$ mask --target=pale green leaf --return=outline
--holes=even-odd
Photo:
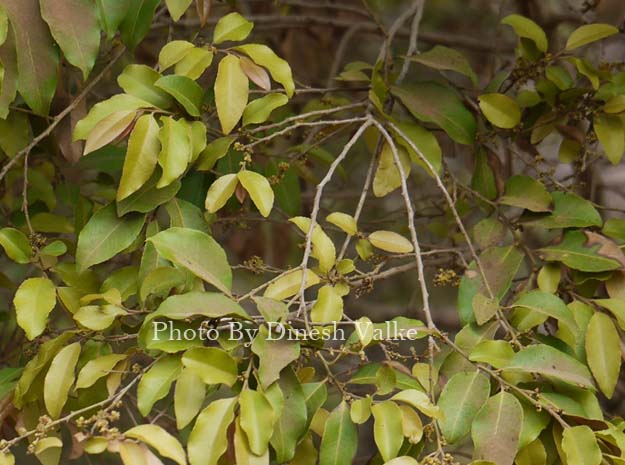
[[[220,348],[210,347],[200,347],[190,349],[183,354],[182,359],[182,363],[184,367],[192,371],[206,384],[224,384],[228,386],[232,386],[236,380],[238,374],[236,361],[226,352]]]
[[[351,463],[355,455],[358,443],[357,427],[351,421],[348,404],[344,400],[331,413],[327,420],[320,446],[319,465],[343,465]]]
[[[540,26],[530,19],[520,15],[512,14],[502,19],[501,23],[511,26],[519,37],[523,37],[532,40],[540,51],[546,52],[548,48],[548,44],[547,37],[544,31]]]
[[[625,127],[620,117],[612,115],[597,115],[593,121],[593,127],[599,141],[607,157],[613,165],[617,165],[621,160],[625,151]]]
[[[247,37],[253,28],[254,24],[246,19],[238,13],[234,12],[220,18],[214,29],[213,38],[213,44],[217,45],[225,41],[242,41]]]
[[[186,465],[186,456],[183,447],[177,439],[158,425],[150,424],[143,424],[131,428],[123,433],[126,437],[140,440],[141,441],[157,450],[161,456],[166,457],[181,465]]]
[[[215,213],[222,208],[233,195],[239,182],[239,180],[236,174],[227,174],[216,179],[208,190],[205,201],[205,208],[210,213]]]
[[[170,355],[158,359],[154,364],[140,379],[137,390],[137,404],[139,411],[143,416],[147,416],[156,402],[168,395],[171,385],[179,376],[181,369],[181,363],[179,357]]]
[[[184,428],[193,420],[200,410],[204,402],[207,391],[206,385],[202,381],[199,376],[189,369],[183,369],[176,381],[174,393],[174,409],[177,428],[180,430]]]
[[[159,108],[166,109],[170,107],[172,102],[171,99],[167,93],[155,86],[155,83],[161,78],[161,74],[146,65],[132,64],[127,66],[117,79],[118,84],[126,93],[130,94]]]
[[[258,65],[267,69],[274,80],[283,86],[288,97],[291,98],[295,91],[295,86],[290,66],[286,61],[276,55],[270,48],[265,45],[259,44],[246,44],[234,48],[246,54]]]
[[[52,361],[45,378],[43,395],[46,408],[52,419],[59,418],[64,406],[67,401],[70,389],[74,383],[75,376],[74,372],[81,350],[80,343],[76,342],[65,347],[59,351]]]
[[[405,237],[391,231],[380,230],[372,233],[368,236],[368,239],[374,247],[392,253],[404,254],[413,252],[414,249],[412,243]]]
[[[192,155],[192,149],[190,137],[190,125],[183,119],[176,120],[171,117],[166,117],[161,120],[163,124],[158,136],[160,141],[161,150],[158,156],[158,163],[162,169],[162,174],[156,186],[158,189],[168,186],[182,175],[191,161]]]
[[[148,241],[153,244],[162,257],[188,269],[195,275],[216,287],[223,292],[229,295],[232,284],[232,273],[224,251],[218,243],[209,235],[200,231],[185,228],[173,227],[159,233],[149,238]]]
[[[47,278],[29,278],[22,282],[15,295],[13,302],[16,312],[16,317],[18,325],[24,330],[28,339],[31,340],[43,333],[45,329],[48,316],[56,304],[56,292],[54,284]]]
[[[184,14],[187,10],[191,4],[193,0],[165,0],[166,5],[169,12],[174,22],[178,21]]]
[[[204,48],[195,48],[184,54],[186,55],[175,64],[175,74],[188,77],[193,80],[197,80],[211,64],[213,59],[213,52]]]
[[[616,34],[620,31],[615,26],[607,24],[589,24],[587,25],[583,25],[577,28],[569,37],[566,43],[565,50],[569,51]]]
[[[326,216],[326,221],[336,226],[349,235],[354,236],[358,231],[357,225],[356,221],[354,217],[345,213],[339,212],[334,212]]]
[[[603,462],[602,454],[593,431],[587,425],[581,425],[572,427],[566,428],[562,435],[562,446],[566,459],[568,465],[599,465]]]
[[[159,54],[158,61],[160,71],[163,71],[173,66],[184,58],[195,46],[190,42],[183,40],[173,40],[164,45]]]
[[[96,358],[87,362],[79,372],[76,382],[76,389],[88,388],[94,384],[101,378],[109,375],[118,362],[126,359],[128,355],[122,354],[109,354],[96,357]]]
[[[263,296],[277,300],[282,300],[292,296],[299,292],[301,286],[303,275],[302,270],[294,270],[283,275],[269,285],[266,289]],[[310,287],[319,283],[320,279],[311,269],[306,269],[305,288]]]
[[[277,93],[272,93],[258,99],[256,99],[247,104],[243,113],[242,122],[243,126],[250,124],[257,124],[265,122],[269,117],[272,111],[288,103],[288,98],[286,95]]]
[[[21,231],[9,227],[0,229],[0,245],[4,250],[5,254],[13,261],[20,264],[25,264],[30,262],[32,254],[32,250],[28,238]]]
[[[370,408],[374,419],[374,439],[378,449],[384,461],[387,461],[396,457],[403,443],[402,416],[401,411],[395,402],[387,401],[375,404]]]
[[[173,97],[185,110],[188,114],[195,117],[199,117],[204,93],[203,89],[194,81],[188,77],[177,75],[169,75],[159,78],[154,84],[157,88],[162,90]]]
[[[330,285],[324,285],[319,290],[316,302],[315,303],[312,308],[310,316],[313,323],[329,323],[341,321],[343,314],[343,300],[341,296],[334,286]]]
[[[480,108],[488,120],[495,126],[506,129],[510,129],[518,125],[521,120],[521,111],[515,100],[503,94],[495,93],[480,95],[478,99]]]
[[[274,413],[272,406],[262,392],[246,389],[241,392],[239,399],[240,409],[240,424],[247,437],[250,450],[255,454],[260,456],[266,453],[269,441],[273,433]]]
[[[234,418],[234,409],[236,405],[236,398],[223,398],[212,402],[200,413],[192,430],[188,440],[187,448],[189,459],[191,465],[217,465],[219,459],[226,451],[228,443],[227,434],[228,428]]]
[[[586,332],[585,343],[588,365],[601,390],[608,398],[612,398],[619,377],[621,365],[621,355],[620,340],[618,332],[611,318],[605,314],[596,312],[590,320]]]

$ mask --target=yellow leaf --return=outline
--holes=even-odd
[[[260,212],[262,216],[266,217],[270,214],[274,201],[274,193],[268,181],[264,176],[252,171],[245,170],[238,173],[237,177],[241,184],[249,194],[252,200]]]
[[[214,213],[223,207],[235,191],[238,183],[238,179],[236,174],[227,174],[219,178],[212,184],[207,193],[205,201],[205,207],[209,213]]]
[[[317,300],[313,306],[311,312],[311,318],[314,323],[330,323],[340,321],[343,315],[343,300],[340,294],[336,291],[334,287],[330,285],[325,285],[319,289]]]
[[[313,230],[311,241],[312,243],[312,256],[319,261],[319,267],[321,271],[328,272],[334,266],[336,259],[336,252],[334,244],[332,241],[318,224],[316,224]],[[302,216],[291,218],[289,221],[295,224],[304,234],[308,234],[310,229],[311,219]]]
[[[233,55],[228,55],[220,61],[214,87],[215,101],[219,120],[224,134],[229,134],[239,121],[247,104],[249,89],[249,82],[247,77],[240,67],[239,58]]]
[[[326,221],[338,227],[350,236],[354,236],[357,232],[357,225],[356,221],[354,217],[345,213],[339,212],[335,212],[330,214],[326,217]]]
[[[178,440],[158,425],[150,424],[144,424],[133,427],[124,433],[126,437],[138,439],[157,450],[161,456],[166,457],[171,459],[180,465],[186,465],[186,458],[184,450],[182,446]]]
[[[285,274],[269,285],[264,293],[264,297],[280,300],[291,297],[296,294],[299,290],[302,282],[303,274],[301,270],[295,270]],[[311,270],[307,269],[306,272],[306,277],[305,288],[318,284],[320,281],[319,277]]]
[[[65,347],[59,351],[52,361],[45,378],[44,385],[44,402],[48,412],[53,419],[58,419],[67,400],[69,391],[74,382],[75,377],[74,371],[81,349],[81,345],[77,342]]]
[[[411,253],[414,249],[412,243],[404,237],[392,231],[379,230],[374,232],[369,235],[368,240],[374,247],[392,253]]]

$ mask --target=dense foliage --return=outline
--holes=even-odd
[[[590,187],[594,170],[618,170],[625,150],[625,73],[620,62],[603,60],[602,45],[622,41],[622,34],[611,24],[593,23],[546,32],[535,21],[518,14],[501,15],[499,27],[516,45],[469,43],[468,50],[507,56],[494,71],[435,34],[420,32],[430,10],[425,1],[345,1],[314,6],[286,1],[277,13],[272,2],[212,2],[208,0],[0,0],[0,173],[2,322],[0,385],[0,463],[67,463],[297,465],[492,463],[499,465],[592,465],[625,463],[625,422],[616,411],[625,324],[625,209],[603,206]],[[325,87],[306,75],[307,50],[296,40],[287,48],[273,29],[255,30],[249,8],[256,3],[259,21],[299,20],[299,27],[348,27],[328,71],[333,75]],[[363,28],[373,35],[367,56],[351,58],[349,40]],[[327,8],[328,17],[296,16],[297,8]]]

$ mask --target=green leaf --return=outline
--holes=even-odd
[[[437,45],[426,52],[419,53],[419,54],[407,57],[410,60],[438,70],[447,70],[456,72],[468,77],[475,87],[478,82],[477,77],[466,57],[461,53],[453,49],[441,45]]]
[[[603,234],[612,238],[617,239],[621,241],[625,241],[625,219],[611,218],[606,221],[602,230]]]
[[[384,461],[387,461],[397,456],[403,443],[402,418],[402,414],[400,409],[394,402],[387,401],[375,404],[370,408],[374,419],[374,439],[378,449]]]
[[[111,203],[97,211],[89,220],[82,230],[78,238],[76,257],[77,271],[83,271],[94,265],[108,260],[131,245],[140,233],[144,224],[145,216],[138,214],[129,214],[122,218],[117,218],[115,204]]]
[[[439,407],[432,404],[432,403],[428,396],[424,393],[415,389],[406,389],[394,395],[391,399],[397,402],[402,402],[411,406],[420,411],[427,416],[433,418],[441,418],[441,412]]]
[[[617,114],[621,113],[625,111],[625,95],[617,95],[610,98],[605,104],[603,108],[603,112],[610,114]]]
[[[268,448],[261,456],[255,454],[251,451],[247,437],[241,426],[241,417],[234,421],[236,422],[233,441],[235,458],[237,465],[265,465],[269,463],[269,452]],[[295,461],[292,461],[291,464],[295,464]]]
[[[200,413],[192,430],[189,436],[187,447],[189,459],[191,465],[217,465],[219,459],[226,451],[228,444],[227,434],[229,426],[232,422],[234,418],[234,409],[236,405],[236,397],[220,399],[213,401]]]
[[[190,126],[184,119],[176,120],[171,117],[165,117],[161,119],[163,125],[159,133],[159,137],[161,148],[158,158],[158,162],[162,169],[162,175],[156,186],[158,188],[166,187],[179,178],[185,171],[192,157],[192,149],[190,137]]]
[[[455,141],[462,144],[470,145],[474,144],[477,124],[474,117],[464,105],[456,93],[449,88],[433,82],[423,82],[415,86],[392,87],[391,91],[406,107],[413,116],[421,121],[433,123],[439,126]]]
[[[551,197],[549,193],[542,183],[529,176],[519,175],[511,176],[506,182],[505,189],[505,194],[500,198],[499,202],[504,204],[526,209],[536,212],[543,212],[550,211]]]
[[[122,41],[130,50],[134,50],[143,39],[149,31],[156,9],[160,3],[160,0],[133,0],[130,5],[126,14],[120,26],[121,37]]]
[[[537,285],[541,291],[553,294],[557,292],[561,278],[561,270],[560,266],[552,264],[547,264],[542,267],[538,274],[537,279]]]
[[[566,231],[561,242],[555,245],[542,248],[538,250],[542,257],[547,261],[558,261],[563,263],[571,268],[581,271],[590,272],[599,272],[620,269],[622,266],[622,253],[614,243],[603,237],[595,233],[587,232],[585,233],[580,230]]]
[[[286,61],[276,55],[270,48],[265,45],[257,44],[247,44],[235,47],[235,50],[242,52],[247,55],[258,65],[267,69],[274,80],[282,85],[288,97],[291,98],[295,91],[295,86],[290,66]]]
[[[509,365],[505,367],[505,371],[527,373],[535,373],[584,388],[594,389],[590,373],[586,367],[574,358],[550,346],[543,344],[537,344],[525,348],[515,354]]]
[[[89,134],[84,147],[83,155],[86,155],[114,141],[129,128],[135,119],[136,111],[131,110],[129,111],[121,111],[112,113],[101,120],[97,124]]]
[[[118,84],[125,92],[153,105],[154,106],[162,109],[166,109],[170,107],[172,102],[168,94],[155,85],[161,78],[161,74],[146,65],[132,64],[127,66],[117,79]]]
[[[324,285],[319,290],[317,299],[311,310],[310,318],[313,323],[326,323],[337,322],[341,320],[343,315],[343,300],[341,296],[334,286],[330,285]]]
[[[353,422],[357,424],[363,424],[368,420],[371,415],[371,406],[372,400],[370,396],[369,396],[355,400],[351,405],[350,410],[350,417]]]
[[[187,53],[183,58],[176,63],[175,70],[175,74],[178,75],[185,76],[193,80],[195,80],[199,78],[211,64],[214,56],[213,52],[204,48],[194,48]]]
[[[398,122],[394,124],[402,134],[401,136],[398,131],[394,138],[396,143],[402,146],[408,153],[412,161],[423,167],[429,173],[430,170],[420,157],[415,151],[415,146],[426,159],[437,173],[440,173],[442,162],[442,151],[437,139],[431,132],[416,124],[412,123],[404,123]],[[409,141],[405,140],[403,136],[406,136]],[[390,131],[395,132],[392,127]]]
[[[438,405],[442,412],[443,417],[438,422],[445,439],[452,444],[457,442],[469,433],[474,418],[484,403],[488,400],[490,393],[490,384],[489,379],[478,371],[457,373],[448,381],[439,398]]]
[[[240,67],[239,58],[233,55],[228,55],[220,61],[214,87],[215,99],[218,115],[221,125],[223,134],[229,134],[237,124],[243,114],[248,101],[249,83],[247,77]]]
[[[593,127],[599,141],[607,157],[613,165],[619,164],[625,151],[625,127],[620,117],[611,115],[597,115],[593,121]]]
[[[343,401],[335,408],[327,419],[320,446],[319,465],[343,465],[351,463],[355,455],[358,443],[358,433],[356,427],[351,420],[347,403]]]
[[[83,74],[83,78],[86,80],[95,63],[99,51],[100,41],[100,31],[94,7],[89,2],[82,0],[40,0],[40,7],[42,18],[46,21],[55,40],[60,47],[68,62],[79,68]]]
[[[52,419],[58,419],[68,398],[69,391],[74,383],[75,376],[74,371],[81,349],[80,343],[76,342],[65,347],[59,351],[52,361],[45,378],[43,395],[46,408]]]
[[[408,456],[401,456],[393,459],[389,461],[384,463],[384,465],[417,465],[420,463],[412,457]],[[475,465],[478,462],[474,462]]]
[[[79,372],[76,382],[76,389],[82,389],[90,387],[103,377],[108,376],[117,364],[119,362],[126,359],[128,355],[122,354],[109,354],[107,355],[103,355],[87,362]]]
[[[236,140],[236,136],[226,136],[214,140],[207,145],[200,155],[196,168],[199,171],[203,171],[212,169],[217,161],[225,156],[233,142]]]
[[[0,231],[0,245],[4,250],[5,254],[16,263],[23,264],[29,263],[31,258],[32,253],[31,246],[27,237],[19,230],[12,228],[2,228]]]
[[[479,257],[486,278],[492,291],[498,299],[502,299],[509,289],[523,261],[523,255],[513,246],[506,247],[493,247],[485,250]],[[473,303],[474,296],[479,293],[487,297],[488,292],[475,262],[472,262],[462,278],[458,293],[458,304],[461,319],[465,322],[475,322]]]
[[[117,0],[96,0],[97,12],[100,25],[109,40],[113,38],[118,28],[128,13],[130,2],[120,2]]]
[[[481,460],[493,461],[498,465],[512,465],[517,453],[523,418],[523,411],[519,402],[512,394],[503,391],[488,400],[478,412],[471,428],[471,434],[475,447],[474,457]]]
[[[159,53],[158,63],[160,71],[163,71],[173,66],[183,59],[189,52],[196,47],[190,42],[183,40],[174,40],[165,44]]]
[[[170,355],[158,359],[154,364],[140,379],[137,390],[137,404],[139,411],[144,417],[148,415],[157,401],[168,395],[172,383],[178,378],[181,368],[180,358],[176,356]]]
[[[241,41],[247,38],[247,37],[255,25],[246,19],[238,13],[234,12],[220,18],[214,29],[213,38],[213,44],[216,45],[226,41]]]
[[[266,389],[275,381],[280,377],[280,372],[300,357],[300,344],[296,341],[290,341],[285,338],[276,338],[275,335],[271,339],[266,327],[262,326],[254,340],[251,347],[252,352],[259,357],[259,365],[258,376],[262,387]]]
[[[255,454],[259,456],[265,454],[271,437],[273,433],[274,414],[272,406],[262,392],[246,389],[241,392],[239,399],[240,409],[240,424],[247,437],[250,450]]]
[[[495,368],[499,369],[509,364],[510,361],[514,355],[514,351],[507,341],[499,340],[486,340],[477,344],[470,353],[469,358],[472,361],[480,363],[486,363],[491,365]],[[439,399],[439,406],[441,405]]]
[[[138,190],[121,201],[117,201],[117,212],[119,216],[123,216],[130,212],[148,213],[151,212],[159,206],[171,200],[181,188],[181,183],[177,180],[162,189],[157,188],[157,182],[159,178],[159,173],[155,172],[151,178]]]
[[[274,199],[274,193],[267,179],[262,175],[252,171],[246,170],[238,172],[237,177],[243,188],[247,191],[255,205],[263,217],[268,217],[273,207]]]
[[[119,94],[100,102],[92,107],[86,117],[77,122],[74,130],[73,141],[86,139],[98,123],[108,116],[116,112],[135,110],[142,108],[148,108],[153,107],[153,105],[132,95],[126,94]]]
[[[278,300],[282,300],[292,296],[299,292],[301,286],[303,274],[301,270],[296,270],[286,273],[268,286],[267,287],[263,295],[266,297]],[[320,282],[320,279],[311,269],[306,269],[305,288],[313,286]]]
[[[611,318],[603,313],[596,312],[591,318],[586,331],[585,345],[587,357],[588,365],[598,383],[601,390],[608,398],[612,398],[619,377],[621,365],[620,344],[620,339],[617,331]]]
[[[173,227],[159,233],[149,238],[148,241],[153,244],[162,257],[188,269],[195,275],[229,295],[232,284],[232,273],[224,251],[218,243],[210,236],[200,231],[185,228]]]
[[[600,465],[603,460],[602,453],[597,442],[594,432],[586,425],[571,427],[565,429],[562,436],[562,449],[566,457],[566,461],[568,465]]]
[[[185,368],[189,369],[199,376],[205,384],[224,384],[228,386],[232,386],[236,380],[238,374],[236,361],[226,352],[221,349],[213,347],[200,347],[187,350],[182,357],[182,363]]]
[[[56,304],[56,292],[54,284],[47,278],[30,278],[22,282],[15,295],[13,301],[16,311],[16,317],[18,325],[24,330],[28,339],[31,340],[43,333],[45,329],[48,316]]]
[[[0,0],[0,6],[4,8],[9,18],[14,33],[17,58],[17,87],[26,104],[37,114],[45,116],[49,113],[51,102],[56,90],[58,76],[59,54],[46,24],[42,19],[38,0],[25,0],[18,2],[11,0]]]
[[[399,170],[395,161],[395,157],[389,144],[385,143],[382,148],[373,182],[373,192],[376,197],[383,197],[397,189],[402,185],[402,179]],[[407,152],[403,147],[399,147],[397,154],[401,164],[405,178],[410,174],[411,168],[411,161]]]
[[[534,223],[541,227],[550,228],[564,228],[577,227],[602,226],[602,220],[599,213],[590,202],[575,194],[566,192],[551,192],[554,205],[554,209],[551,215]]]
[[[500,128],[509,129],[513,128],[519,124],[521,120],[521,111],[515,100],[503,94],[495,93],[480,95],[478,99],[480,108],[488,120],[495,126]]]
[[[178,430],[185,428],[195,417],[200,410],[204,402],[206,395],[206,386],[198,376],[191,370],[187,369],[183,369],[176,381],[174,396],[174,410],[176,419],[176,423]]]
[[[548,44],[547,37],[544,31],[540,26],[530,19],[520,15],[514,14],[505,17],[500,23],[511,26],[519,37],[523,37],[532,40],[540,51],[546,52],[548,48]]]
[[[144,443],[156,449],[162,457],[166,457],[181,465],[187,465],[186,456],[183,448],[179,441],[160,426],[153,424],[143,424],[131,428],[123,433],[126,437],[140,440]]]
[[[520,331],[524,332],[543,323],[549,318],[553,318],[558,320],[559,324],[564,325],[571,331],[575,332],[577,328],[573,315],[569,309],[563,301],[555,295],[536,290],[522,294],[511,306],[522,309],[523,311],[519,313],[515,313],[512,318],[513,325]]]
[[[158,88],[173,96],[176,101],[181,104],[187,113],[192,116],[196,117],[200,117],[200,110],[204,93],[203,89],[194,81],[188,77],[177,75],[168,75],[162,77],[156,81],[154,85]]]
[[[127,314],[127,312],[121,308],[115,305],[89,305],[78,308],[80,309],[73,315],[74,320],[84,327],[96,331],[101,331],[110,327],[118,316]]]
[[[182,294],[170,296],[162,302],[156,311],[150,314],[149,318],[163,317],[175,320],[183,320],[191,318],[195,316],[202,316],[208,319],[216,319],[231,316],[236,316],[243,319],[248,319],[250,318],[246,311],[241,306],[231,299],[220,293],[214,292],[193,291]]]
[[[578,27],[569,37],[566,43],[565,50],[569,51],[599,40],[603,39],[618,33],[618,29],[612,25],[606,24],[590,24]]]
[[[165,204],[165,208],[170,219],[170,227],[179,227],[198,230],[206,233],[210,233],[208,225],[203,215],[202,210],[192,203],[179,198],[175,198]]]
[[[178,21],[183,15],[187,10],[191,4],[193,0],[165,0],[166,5],[169,12],[174,22]]]
[[[257,124],[265,122],[269,117],[272,111],[288,103],[288,98],[286,95],[277,93],[272,93],[258,99],[256,99],[247,104],[243,113],[243,118],[242,122],[243,126],[250,124]]]
[[[9,33],[0,48],[0,75],[2,83],[0,87],[0,118],[5,118],[9,117],[11,103],[15,100],[18,83],[17,56],[15,45],[15,37],[12,31],[12,25]]]

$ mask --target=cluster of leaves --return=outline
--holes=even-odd
[[[619,32],[605,24],[583,25],[571,33],[563,49],[551,54],[545,31],[528,18],[512,14],[501,21],[519,36],[513,68],[496,75],[483,89],[466,56],[440,44],[423,53],[393,56],[389,31],[376,63],[350,62],[337,78],[346,85],[344,95],[293,103],[296,87],[289,64],[266,45],[247,42],[254,25],[236,12],[216,20],[211,40],[169,40],[160,50],[156,64],[129,64],[115,77],[123,93],[101,99],[72,121],[73,139],[85,155],[67,171],[42,141],[84,98],[83,93],[51,121],[47,116],[58,88],[60,54],[87,79],[100,56],[111,54],[111,47],[135,48],[152,28],[161,1],[0,0],[1,131],[12,136],[0,141],[7,160],[1,173],[3,221],[0,242],[5,258],[17,264],[0,277],[14,295],[6,325],[28,340],[28,350],[8,355],[11,366],[0,370],[1,418],[13,417],[15,434],[0,442],[0,464],[15,464],[15,454],[32,453],[43,465],[53,465],[86,456],[118,453],[124,464],[160,464],[162,457],[182,465],[257,464],[275,463],[341,465],[354,462],[361,432],[370,428],[376,445],[371,462],[399,465],[454,463],[453,452],[467,446],[476,463],[504,465],[618,465],[625,460],[625,421],[606,412],[599,399],[614,397],[620,377],[622,334],[625,329],[625,219],[609,218],[579,188],[585,169],[606,159],[616,166],[625,152],[625,74],[581,58],[584,48]],[[236,220],[282,221],[304,240],[301,263],[279,268],[257,258],[233,266],[220,223],[233,213]],[[345,304],[371,290],[377,280],[401,274],[416,274],[423,321],[405,316],[373,323],[373,315],[352,319]],[[455,255],[462,269],[456,308],[463,326],[453,337],[440,330],[429,296],[428,256]],[[363,185],[354,215],[341,211],[323,195],[336,172],[345,177],[345,159],[357,149],[371,169],[354,183]],[[374,197],[402,207],[407,217],[382,230],[361,219],[370,188]],[[451,141],[468,149],[475,161],[470,184],[460,183],[444,159],[442,147]],[[207,26],[210,1],[169,0],[162,11],[174,21],[197,14],[201,28]],[[433,184],[442,214],[433,221],[420,217],[412,183]],[[544,141],[559,141],[558,164],[571,165],[573,174],[560,182],[542,153]],[[399,69],[414,62],[432,81],[407,83]],[[316,183],[310,210],[303,204],[301,188]],[[513,153],[507,176],[501,167],[500,150]],[[276,326],[292,330],[296,337],[275,337],[271,329]],[[51,130],[32,140],[31,132],[44,121]],[[263,277],[256,288],[243,278],[250,271]],[[304,143],[295,146],[289,138],[306,128]],[[437,246],[425,248],[424,235],[437,239]],[[72,447],[63,446],[65,432],[71,433]],[[346,327],[346,340],[330,340]],[[330,211],[321,222],[322,201]],[[394,339],[407,335],[407,347]],[[28,158],[39,147],[42,156]]]

